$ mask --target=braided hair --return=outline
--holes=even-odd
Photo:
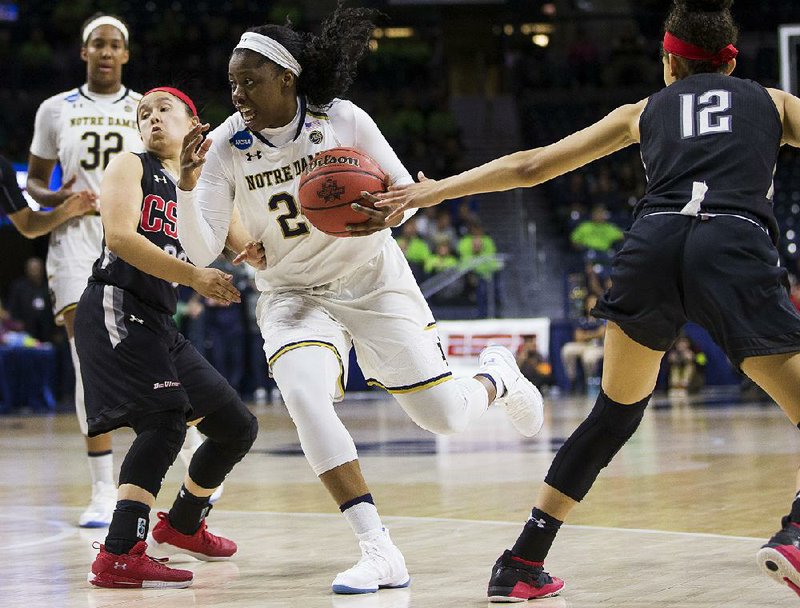
[[[665,31],[670,33],[684,41],[714,53],[730,44],[735,44],[738,37],[738,29],[733,20],[730,10],[734,0],[675,0],[672,8],[664,24]],[[725,66],[713,65],[710,61],[694,60],[679,58],[685,65],[688,74],[717,72],[725,69]]]

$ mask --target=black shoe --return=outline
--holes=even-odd
[[[537,565],[513,556],[510,550],[506,550],[494,565],[488,587],[488,598],[490,602],[521,602],[529,599],[544,598],[557,595],[564,586],[564,581],[555,577],[551,577],[543,568],[541,564]]]
[[[763,573],[777,582],[788,586],[800,596],[800,525],[790,521],[788,515],[782,519],[783,528],[772,537],[757,553],[757,562]]]

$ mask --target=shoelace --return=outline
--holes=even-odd
[[[359,542],[362,552],[362,556],[354,567],[354,568],[366,563],[368,563],[380,574],[382,574],[375,562],[374,558],[379,558],[380,561],[388,567],[388,561],[385,556],[381,553],[378,543],[374,541],[363,540]]]

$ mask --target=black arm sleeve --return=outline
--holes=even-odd
[[[5,214],[9,215],[28,207],[27,203],[17,183],[16,172],[10,162],[0,155],[0,207]]]

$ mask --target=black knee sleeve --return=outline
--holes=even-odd
[[[206,417],[198,424],[198,428],[207,438],[196,452],[189,466],[189,477],[202,488],[217,488],[236,464],[247,454],[256,438],[258,430],[258,422],[238,397],[228,405],[222,407]]]
[[[166,411],[147,415],[135,423],[134,430],[137,435],[121,466],[119,484],[130,484],[140,487],[157,496],[166,472],[175,460],[183,444],[186,432],[185,415],[179,411]]]
[[[650,396],[634,404],[625,405],[614,402],[601,390],[592,412],[567,440],[557,453],[545,479],[546,483],[576,501],[581,501],[591,487],[601,470],[606,467],[614,456],[634,433],[640,423]]]

